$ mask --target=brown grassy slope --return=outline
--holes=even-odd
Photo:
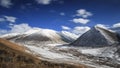
[[[47,61],[41,60],[37,58],[32,55],[25,52],[25,48],[15,44],[3,39],[0,39],[0,68],[91,68],[84,65],[79,64],[75,64],[71,65],[73,64],[60,63],[56,63]]]
[[[0,43],[3,44],[8,47],[15,50],[24,52],[25,50],[25,48],[16,44],[10,42],[4,39],[1,39],[0,37]]]

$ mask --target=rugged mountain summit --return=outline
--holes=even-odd
[[[71,45],[78,46],[99,46],[97,47],[102,46],[108,46],[119,42],[119,40],[118,35],[114,32],[108,30],[97,26],[96,26],[92,28],[81,36],[75,41],[72,43],[71,44]]]

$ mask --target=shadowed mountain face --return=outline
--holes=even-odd
[[[88,31],[81,36],[75,41],[72,43],[71,44],[71,45],[78,46],[96,46],[94,47],[99,46],[97,47],[102,46],[108,46],[119,42],[119,39],[116,33],[110,31],[96,26],[97,27],[90,28],[92,29]]]

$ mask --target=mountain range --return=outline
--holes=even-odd
[[[14,40],[16,42],[22,42],[22,44],[24,40],[24,43],[32,42],[36,43],[35,42],[39,43],[43,42],[48,43],[46,42],[51,43],[68,43],[74,41],[77,37],[78,36],[74,34],[69,32],[64,31],[60,32],[58,32],[54,30],[49,29],[45,29],[35,28],[36,29],[32,29],[27,31],[23,33],[12,33],[6,34],[1,36],[1,38],[4,38],[5,40],[5,38],[9,40]]]
[[[22,33],[12,33],[6,34],[1,36],[1,38],[5,39],[11,42],[17,44],[14,46],[18,46],[18,45],[25,48],[25,50],[24,52],[34,56],[35,57],[41,60],[48,61],[52,63],[63,63],[71,65],[72,64],[85,66],[83,67],[70,67],[73,68],[119,68],[120,66],[120,46],[119,46],[120,41],[120,37],[119,33],[109,29],[105,29],[97,26],[95,26],[83,34],[79,37],[76,35],[72,33],[64,31],[60,32],[54,30],[46,29],[38,29],[38,28],[30,30],[26,32]],[[65,66],[67,67],[65,68],[71,68],[69,67]],[[47,67],[45,68],[49,68],[51,67]],[[6,44],[7,45],[9,46],[10,45]],[[60,68],[58,67],[57,67],[55,68]],[[62,68],[64,68],[63,66]]]

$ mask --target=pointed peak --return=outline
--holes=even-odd
[[[116,37],[116,33],[113,32],[108,29],[103,28],[98,26],[95,26],[93,27],[88,31],[79,37],[76,41],[72,43],[73,45],[84,46],[104,46],[111,45],[117,42],[118,42],[118,38]]]

